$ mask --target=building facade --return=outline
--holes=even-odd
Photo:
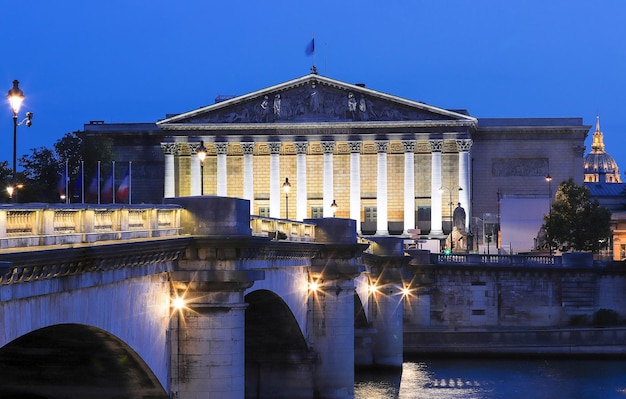
[[[422,236],[439,239],[451,234],[456,227],[460,233],[445,245],[469,250],[463,239],[470,235],[477,237],[471,245],[475,250],[488,234],[493,234],[494,245],[499,245],[500,201],[504,198],[552,198],[557,185],[547,186],[545,177],[551,175],[556,183],[570,179],[582,184],[584,141],[589,130],[579,118],[476,118],[464,110],[449,110],[383,93],[359,84],[349,84],[313,73],[268,88],[219,101],[212,105],[165,118],[155,124],[153,133],[134,133],[133,124],[113,125],[93,123],[84,126],[87,134],[106,134],[114,140],[117,153],[131,158],[137,155],[130,145],[140,137],[150,142],[150,150],[143,149],[142,154],[150,153],[151,175],[158,176],[162,171],[160,183],[153,176],[143,193],[146,202],[168,197],[206,195],[240,197],[250,201],[252,213],[275,218],[302,219],[332,216],[355,219],[361,235],[414,234],[418,228]],[[206,150],[206,158],[200,162],[197,149]],[[282,189],[287,180],[291,189],[287,193]],[[141,178],[141,173],[134,173],[134,182]],[[143,160],[129,159],[134,165]]]

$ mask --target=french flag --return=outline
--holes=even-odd
[[[117,190],[116,195],[116,199],[118,199],[120,203],[126,202],[129,198],[130,189],[131,169],[131,165],[129,162],[129,166],[124,177]]]

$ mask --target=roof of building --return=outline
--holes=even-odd
[[[613,180],[616,184],[621,182],[618,165],[612,156],[605,151],[605,147],[603,141],[603,134],[600,128],[599,115],[596,118],[596,129],[593,135],[592,150],[584,157],[584,171],[585,175],[591,174],[598,175],[598,174],[611,175],[615,178],[605,180],[609,181]]]

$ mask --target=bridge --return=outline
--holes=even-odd
[[[140,398],[353,398],[354,365],[402,367],[402,306],[410,285],[402,283],[407,258],[400,238],[381,238],[365,243],[357,238],[354,220],[333,218],[312,219],[299,222],[251,216],[248,202],[237,198],[203,197],[168,198],[162,205],[7,205],[0,208],[0,386],[1,397],[58,398]]]

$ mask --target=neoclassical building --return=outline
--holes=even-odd
[[[407,234],[409,230],[419,228],[423,237],[440,238],[452,233],[454,210],[460,206],[466,215],[462,222],[465,233],[473,233],[479,246],[486,233],[494,234],[494,245],[499,245],[500,203],[505,198],[528,199],[551,198],[557,185],[548,188],[545,177],[550,175],[556,183],[572,178],[580,184],[583,180],[584,141],[590,127],[583,124],[581,118],[477,118],[462,110],[450,110],[384,93],[359,84],[345,83],[314,73],[240,96],[218,99],[211,105],[168,117],[153,124],[111,124],[95,121],[85,125],[85,133],[113,137],[119,162],[132,161],[134,184],[141,192],[132,195],[141,202],[160,201],[162,197],[213,195],[245,198],[251,202],[251,213],[276,218],[302,219],[332,216],[355,219],[361,234]],[[202,162],[198,155],[199,149],[207,155]],[[282,190],[287,180],[290,186],[289,193]]]

